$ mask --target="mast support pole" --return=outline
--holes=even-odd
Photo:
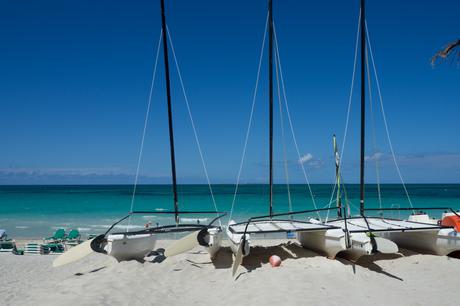
[[[360,19],[361,49],[360,51],[361,55],[361,135],[360,158],[360,214],[363,215],[364,213],[364,202],[365,192],[364,179],[365,157],[365,66],[366,44],[365,14],[365,0],[360,0],[360,8],[361,21]]]
[[[273,214],[273,27],[272,4],[272,0],[268,0],[269,22],[269,190],[269,215],[272,216]]]
[[[336,135],[334,133],[333,137],[333,141],[334,155],[336,167],[336,175],[337,193],[336,198],[337,210],[337,214],[338,218],[342,218],[342,209],[341,192],[340,167],[340,158],[337,145],[336,139]]]
[[[175,152],[174,145],[174,138],[172,116],[171,93],[170,85],[169,66],[168,47],[167,32],[165,12],[165,7],[164,0],[160,0],[161,4],[162,30],[164,61],[165,70],[166,92],[167,96],[168,116],[169,137],[170,145],[170,152],[171,166],[172,178],[173,196],[175,216],[175,222],[178,223],[179,222],[178,209],[177,183],[176,176]]]

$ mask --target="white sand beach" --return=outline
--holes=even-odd
[[[343,259],[331,260],[303,248],[292,242],[276,246],[281,241],[271,240],[259,240],[250,257],[246,257],[236,279],[231,278],[232,253],[227,246],[222,249],[214,262],[209,261],[208,254],[198,248],[190,252],[167,259],[160,263],[150,262],[140,263],[136,261],[117,263],[113,258],[99,254],[93,254],[73,264],[58,268],[51,265],[56,255],[24,255],[0,254],[0,263],[2,274],[0,281],[0,293],[3,305],[220,305],[386,305],[457,305],[460,260],[456,258],[420,254],[404,250],[399,255],[366,257],[355,263]],[[283,259],[281,267],[273,268],[268,264],[268,259],[274,253]],[[158,241],[158,247],[164,247],[170,241]]]

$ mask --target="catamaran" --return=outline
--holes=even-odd
[[[365,208],[365,187],[364,183],[365,147],[365,117],[366,87],[365,76],[367,67],[369,83],[370,85],[370,77],[368,63],[368,55],[370,55],[373,65],[385,127],[390,147],[398,174],[400,174],[390,139],[382,102],[372,51],[368,37],[367,24],[365,17],[365,0],[360,0],[360,13],[358,35],[360,34],[361,76],[361,132],[360,155],[360,201],[359,216],[348,217],[344,207],[342,212],[339,190],[337,190],[337,219],[325,222],[324,224],[341,228],[343,232],[333,229],[317,235],[306,235],[299,233],[301,243],[309,248],[323,252],[332,257],[340,252],[349,254],[356,258],[361,255],[372,254],[376,252],[391,253],[399,251],[397,246],[428,252],[439,255],[445,255],[460,250],[460,239],[459,230],[460,218],[458,213],[449,207],[430,207],[414,208],[401,175],[401,181],[412,208]],[[407,220],[382,217],[384,211],[413,211]],[[446,210],[442,220],[431,219],[426,213],[415,213],[415,211]],[[336,160],[336,186],[340,187],[340,163],[338,151],[334,141]],[[374,217],[366,216],[366,212],[379,212],[380,216]],[[358,50],[358,38],[355,53],[355,60]],[[357,249],[363,252],[356,252]]]
[[[340,157],[335,135],[333,137],[334,156],[335,158],[336,194],[337,214],[338,220],[332,223],[333,225],[338,227],[319,234],[305,235],[299,233],[298,238],[301,244],[306,247],[325,255],[329,258],[333,259],[339,253],[352,260],[356,260],[365,255],[372,255],[378,253],[394,253],[398,252],[398,248],[396,244],[391,241],[375,235],[370,228],[369,223],[369,218],[363,217],[364,224],[359,225],[359,228],[352,228],[357,225],[355,221],[346,220],[349,218],[349,206],[347,201],[345,206],[342,205],[342,191],[341,187],[342,179],[340,171]],[[309,221],[320,223],[320,221],[312,219]]]
[[[293,216],[297,215],[322,212],[331,208],[306,210],[300,211],[291,211],[284,213],[274,213],[273,208],[273,73],[273,63],[275,60],[276,66],[276,73],[278,88],[278,99],[280,103],[280,114],[282,109],[281,105],[280,82],[282,78],[278,47],[274,29],[272,4],[272,0],[268,0],[268,14],[267,19],[259,62],[259,74],[261,65],[267,30],[268,26],[268,37],[269,41],[268,52],[269,84],[269,174],[269,201],[268,205],[269,211],[268,215],[260,216],[254,216],[243,222],[236,222],[231,217],[236,196],[248,138],[253,112],[251,114],[242,157],[230,215],[230,220],[226,230],[227,236],[230,242],[230,246],[235,255],[232,274],[235,274],[244,257],[250,255],[251,239],[251,235],[262,234],[287,233],[296,233],[309,236],[312,233],[324,233],[333,228],[333,226],[314,222],[310,222],[303,219],[294,220]],[[290,118],[289,111],[286,103],[286,110],[289,120],[292,134],[300,160],[301,158],[294,135]],[[252,109],[253,111],[259,76],[258,73],[254,95]],[[303,171],[306,177],[305,170],[301,162]],[[314,204],[314,198],[312,194],[312,200]]]
[[[164,0],[160,0],[161,8],[161,32],[158,45],[152,83],[138,162],[138,166],[131,205],[130,213],[114,223],[106,232],[71,249],[56,259],[53,265],[58,266],[66,264],[79,259],[93,252],[107,254],[119,261],[134,260],[142,260],[154,250],[157,238],[161,235],[184,233],[190,233],[168,246],[164,252],[164,256],[169,257],[189,250],[198,245],[205,246],[212,260],[220,249],[223,233],[221,225],[214,225],[226,214],[218,212],[197,135],[194,125],[184,88],[172,41],[170,42],[173,56],[189,113],[195,137],[210,191],[215,211],[179,211],[178,201],[173,126],[169,67],[168,42],[171,38],[166,22]],[[161,42],[163,42],[163,51],[168,117],[172,186],[174,211],[166,211],[156,210],[150,211],[133,211],[134,198],[137,184],[140,163],[152,94]],[[111,232],[117,225],[126,220],[131,221],[132,216],[139,215],[169,215],[174,216],[175,223],[166,225],[151,227],[136,231],[117,232]],[[209,224],[187,223],[180,218],[181,215],[206,215],[217,215]]]

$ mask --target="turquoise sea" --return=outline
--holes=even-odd
[[[67,229],[78,228],[84,235],[102,233],[113,223],[127,214],[130,209],[133,187],[129,185],[105,185],[95,186],[82,185],[78,186],[0,186],[0,229],[6,229],[11,238],[41,238],[51,235],[56,228],[63,227]],[[418,185],[414,184],[407,187],[413,203],[415,207],[448,206],[460,210],[460,184],[430,184]],[[236,220],[244,220],[250,216],[268,214],[268,185],[240,185],[233,216]],[[151,211],[172,210],[172,193],[170,185],[143,185],[137,187],[134,210],[147,210]],[[180,210],[213,210],[213,205],[207,185],[180,185],[178,189],[179,193]],[[381,186],[382,202],[383,207],[410,207],[401,185],[386,184]],[[302,210],[313,209],[313,203],[305,185],[290,185],[290,191],[293,210]],[[213,188],[216,202],[220,211],[230,211],[235,185],[214,185]],[[318,208],[328,206],[334,185],[319,184],[311,186]],[[163,224],[172,222],[172,218],[164,215],[153,215],[143,214],[131,219],[130,228],[141,228],[148,222]],[[275,185],[274,208],[275,213],[288,211],[288,193],[285,185]],[[376,185],[366,185],[366,207],[378,207],[379,203]],[[347,185],[348,198],[353,208],[352,213],[357,213],[359,185]],[[195,222],[198,217],[202,223],[206,217],[210,220],[214,215],[203,216],[183,215],[183,221]],[[393,212],[386,216],[403,217],[409,212],[399,213]],[[127,222],[118,227],[126,228]],[[223,219],[224,225],[229,220]],[[331,210],[331,218],[335,215]],[[323,212],[322,217],[327,215]]]

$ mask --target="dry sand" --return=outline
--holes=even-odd
[[[236,280],[231,277],[232,254],[228,246],[222,249],[214,262],[210,261],[207,253],[199,249],[156,263],[149,262],[141,263],[133,261],[118,263],[110,257],[99,254],[93,254],[73,264],[58,268],[52,268],[51,264],[56,255],[33,255],[17,256],[10,254],[0,254],[0,305],[265,305],[444,305],[458,305],[458,296],[460,268],[460,259],[418,254],[406,251],[398,255],[365,257],[354,263],[343,259],[331,260],[291,243],[275,246],[281,241],[271,240],[256,241],[259,246],[251,249],[251,256],[245,258]],[[284,260],[280,268],[272,268],[268,263],[268,257],[276,253]],[[158,247],[164,247],[169,241],[158,241]]]

